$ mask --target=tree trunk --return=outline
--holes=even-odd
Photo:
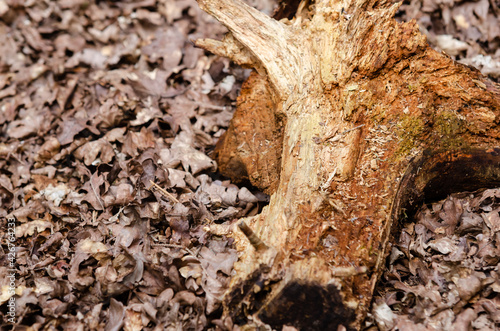
[[[217,149],[217,159],[222,170],[234,177],[245,178],[272,195],[270,204],[257,216],[243,220],[239,225],[248,238],[233,228],[240,259],[235,266],[237,273],[225,298],[225,312],[238,324],[265,322],[278,330],[284,325],[292,325],[302,330],[360,329],[369,308],[374,288],[384,266],[391,232],[396,230],[399,216],[423,201],[438,198],[453,191],[500,185],[500,131],[498,126],[500,107],[500,87],[483,77],[478,71],[455,62],[447,56],[431,49],[414,21],[398,24],[392,17],[400,5],[390,1],[348,0],[342,2],[319,0],[312,5],[301,3],[293,20],[275,20],[236,0],[198,0],[200,7],[224,24],[230,31],[223,41],[199,40],[197,45],[257,71],[244,86],[232,124]],[[221,231],[215,224],[211,230]]]

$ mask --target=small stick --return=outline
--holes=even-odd
[[[238,226],[243,233],[248,239],[253,247],[258,251],[263,251],[269,249],[269,248],[252,230],[244,221],[243,221],[238,224]]]
[[[368,269],[367,267],[363,266],[353,266],[349,267],[331,267],[331,271],[332,270],[335,277],[349,277],[367,273]]]
[[[174,244],[160,243],[153,243],[152,246],[155,247],[160,247],[175,248],[183,250],[187,252],[191,256],[196,259],[198,259],[195,253],[193,252],[188,248],[181,245]]]
[[[220,106],[208,103],[198,102],[192,102],[195,104],[200,107],[201,107],[213,110],[226,111],[226,110],[229,111],[231,110],[231,107],[225,106]]]
[[[100,204],[103,210],[105,210],[105,208],[103,204],[102,200],[100,196],[97,192],[92,182],[92,178],[90,181],[90,185],[93,192],[96,197],[96,198]]]
[[[365,126],[365,124],[360,124],[362,125],[359,125],[350,129],[347,129],[340,133],[339,134],[335,133],[324,138],[323,138],[321,142],[324,142],[328,140],[333,139],[333,143],[334,142],[338,141],[341,137],[350,132]]]
[[[179,203],[179,199],[178,201],[172,194],[168,192],[164,189],[159,186],[159,185],[155,183],[151,180],[150,179],[150,183],[157,189],[165,196],[171,200],[176,203]],[[148,188],[151,189],[151,188],[152,187]]]

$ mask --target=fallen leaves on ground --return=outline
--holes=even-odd
[[[16,324],[34,329],[179,330],[197,330],[214,329],[221,314],[221,298],[227,287],[237,255],[229,238],[212,236],[204,230],[207,224],[229,222],[261,208],[263,204],[250,190],[233,185],[216,174],[217,165],[208,155],[230,121],[237,92],[249,72],[193,46],[192,39],[221,36],[227,30],[200,10],[194,0],[140,2],[82,1],[0,1],[0,130],[0,215],[5,229],[8,218],[16,221],[15,293],[8,292],[10,267],[6,248],[0,253],[1,323],[7,323],[6,304],[14,294],[16,301]]]
[[[380,330],[497,330],[500,324],[500,189],[490,189],[474,194],[454,194],[442,201],[424,206],[417,212],[414,222],[405,223],[398,241],[393,246],[388,262],[388,269],[383,276],[372,311],[373,318]]]
[[[412,19],[416,19],[422,32],[427,36],[430,44],[435,48],[446,53],[455,59],[462,63],[479,69],[482,73],[499,82],[500,76],[500,9],[498,2],[486,0],[472,1],[453,0],[449,1],[431,0],[405,0],[397,15],[399,20],[408,21]]]

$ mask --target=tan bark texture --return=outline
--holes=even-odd
[[[350,0],[321,0],[314,3],[302,2],[298,7],[295,18],[277,21],[236,0],[198,0],[200,7],[227,26],[230,32],[223,41],[199,40],[198,45],[216,54],[227,56],[239,64],[255,68],[257,73],[245,85],[239,100],[237,113],[225,137],[217,148],[217,159],[221,168],[233,177],[246,179],[271,194],[270,204],[257,216],[239,222],[250,241],[236,228],[231,229],[240,255],[231,289],[225,298],[225,311],[237,325],[266,323],[279,330],[285,324],[304,330],[360,329],[370,305],[373,291],[385,262],[392,231],[397,231],[397,219],[422,202],[438,198],[456,190],[500,185],[500,87],[483,77],[478,71],[455,62],[447,56],[431,49],[415,22],[398,23],[392,18],[400,4],[388,1]],[[223,230],[214,226],[213,231]]]

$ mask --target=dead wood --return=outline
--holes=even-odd
[[[231,290],[226,296],[225,310],[237,324],[247,324],[249,315],[255,323],[261,321],[277,328],[287,324],[306,330],[335,330],[341,325],[349,329],[359,329],[369,308],[373,290],[383,267],[393,223],[405,209],[411,209],[424,199],[433,199],[456,190],[499,185],[500,131],[498,126],[500,107],[500,88],[475,70],[455,62],[446,55],[432,50],[414,22],[397,23],[392,17],[400,5],[387,1],[319,1],[313,4],[301,3],[294,19],[277,21],[236,0],[198,0],[200,7],[224,24],[230,31],[223,41],[199,40],[197,45],[217,54],[229,57],[239,64],[255,68],[262,78],[253,77],[251,83],[256,87],[244,89],[239,101],[239,111],[218,150],[218,158],[221,168],[233,169],[233,176],[246,176],[256,185],[272,192],[270,204],[259,215],[244,222],[264,244],[252,247],[250,242],[234,229],[240,257]],[[238,174],[239,167],[247,170]]]

